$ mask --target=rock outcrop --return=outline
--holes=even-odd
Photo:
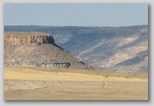
[[[46,33],[34,32],[5,32],[4,43],[5,41],[4,50],[4,65],[7,66],[32,66],[43,67],[62,68],[85,68],[85,69],[89,68],[91,69],[90,65],[84,64],[79,60],[61,48],[55,44],[54,45],[54,40],[52,36]]]
[[[39,32],[5,32],[4,35],[5,35],[4,38],[4,44],[15,45],[30,44],[38,43],[43,44],[52,44],[54,43],[54,39],[53,38],[50,34]]]

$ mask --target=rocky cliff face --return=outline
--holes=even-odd
[[[89,65],[85,64],[67,52],[55,44],[54,45],[54,40],[52,36],[46,33],[34,32],[5,32],[4,35],[5,33],[4,43],[5,41],[4,50],[4,65],[7,66],[32,66],[45,67],[64,68],[91,68]]]
[[[54,41],[53,37],[49,34],[38,32],[5,32],[4,35],[5,35],[4,38],[4,44],[14,45],[29,44],[39,43],[44,44],[53,44],[54,42]]]

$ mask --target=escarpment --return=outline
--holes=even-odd
[[[44,44],[52,44],[54,43],[54,39],[53,38],[50,34],[39,32],[5,32],[4,35],[5,35],[4,38],[4,44],[16,45],[27,44],[41,43]]]
[[[46,33],[38,32],[5,32],[4,35],[5,35],[4,40],[4,65],[9,66],[30,66],[45,67],[64,68],[91,68],[89,65],[85,64],[64,50],[55,44],[54,45],[54,40],[52,35]]]

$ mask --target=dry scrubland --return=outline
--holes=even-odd
[[[129,74],[117,73],[105,72],[101,71],[77,69],[64,69],[52,68],[30,67],[18,67],[12,66],[14,67],[5,67],[4,70],[4,92],[5,100],[148,100],[148,76],[142,75]]]

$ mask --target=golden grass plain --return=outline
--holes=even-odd
[[[106,72],[93,70],[83,69],[70,69],[48,68],[36,67],[16,66],[10,66],[8,67],[4,67],[4,96],[5,100],[148,100],[148,76],[142,75],[130,74],[120,73]]]

